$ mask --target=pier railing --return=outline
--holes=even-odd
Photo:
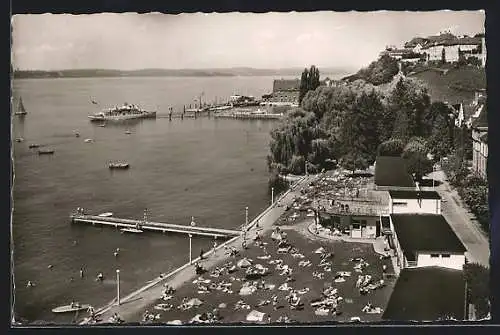
[[[241,233],[240,231],[225,229],[204,227],[183,225],[163,223],[111,217],[104,217],[92,215],[81,215],[77,214],[71,216],[72,222],[75,223],[88,223],[93,225],[97,224],[111,226],[117,228],[135,228],[139,226],[141,230],[146,230],[160,232],[164,233],[168,232],[175,233],[180,233],[204,236],[219,237],[239,236]]]

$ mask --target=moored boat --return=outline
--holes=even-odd
[[[29,147],[30,149],[35,148],[41,147],[40,146],[40,145],[35,143],[34,144],[30,144]]]
[[[119,230],[123,233],[143,233],[143,230],[139,229],[131,228],[124,228]]]
[[[38,154],[41,155],[50,155],[54,154],[55,150],[53,149],[40,149],[39,151],[38,149]]]
[[[116,162],[114,163],[110,163],[108,167],[110,168],[108,169],[128,169],[130,167],[129,163],[124,163]]]
[[[111,212],[104,212],[106,213],[102,213],[97,216],[104,217],[109,217],[113,216],[113,213]]]
[[[148,111],[143,109],[136,105],[125,103],[123,106],[106,109],[102,111],[88,116],[91,121],[122,121],[135,119],[148,118],[156,118],[156,112],[152,111]]]
[[[27,112],[22,101],[22,97],[20,97],[19,102],[17,108],[16,112],[15,110],[15,115],[22,116],[26,115],[27,113]]]
[[[90,306],[89,304],[85,304],[73,303],[71,304],[57,307],[53,309],[52,310],[53,313],[64,313],[75,312],[83,310],[87,310]]]

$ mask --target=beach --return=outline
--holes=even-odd
[[[221,323],[236,323],[247,322],[247,315],[253,310],[266,314],[266,322],[280,322],[287,318],[295,322],[305,322],[350,321],[352,317],[358,317],[363,321],[376,321],[380,319],[381,313],[368,314],[361,311],[368,302],[380,308],[385,307],[391,291],[392,281],[386,279],[384,287],[372,291],[367,294],[360,294],[356,283],[360,274],[353,269],[357,263],[353,259],[361,258],[366,263],[373,283],[378,282],[383,278],[381,265],[385,264],[391,273],[392,267],[390,260],[381,260],[379,254],[375,253],[371,243],[353,243],[336,240],[330,240],[316,236],[306,228],[312,223],[311,218],[305,217],[289,225],[280,225],[280,229],[284,232],[296,253],[278,254],[278,243],[271,238],[279,218],[285,214],[285,206],[290,205],[299,194],[302,188],[317,177],[311,175],[301,180],[288,192],[271,207],[253,221],[246,235],[248,248],[242,249],[242,237],[237,237],[218,246],[215,256],[211,250],[200,263],[207,272],[201,276],[195,273],[194,265],[186,264],[173,275],[158,279],[142,289],[122,298],[120,306],[113,303],[97,312],[98,318],[105,324],[116,312],[124,322],[142,322],[145,310],[155,317],[153,322],[164,323],[175,321],[187,324],[198,315],[218,309]],[[272,290],[262,288],[249,295],[239,295],[241,288],[253,282],[245,279],[245,270],[236,265],[244,259],[249,261],[258,268],[267,268],[268,273],[260,279],[274,287]],[[337,289],[341,297],[337,313],[333,315],[329,313],[323,314],[310,306],[312,301],[321,297],[322,291],[330,285]],[[302,309],[291,309],[285,298],[289,291],[288,286],[301,292]],[[333,257],[330,268],[317,268],[323,254],[314,252],[323,247],[324,254],[332,253]],[[292,268],[292,281],[284,285],[287,277],[280,272],[280,262]],[[201,306],[185,309],[179,308],[182,302],[194,298],[202,302]],[[175,291],[167,301],[161,300],[162,292],[166,286],[174,287]],[[238,250],[238,255],[228,256],[227,247],[232,247]],[[234,265],[238,270],[233,273],[224,273],[223,269]],[[339,271],[349,275],[335,281]],[[212,288],[206,292],[200,290],[203,283]],[[275,295],[278,302],[273,306],[270,302]],[[231,287],[223,290],[221,285],[217,286],[217,282]],[[168,306],[172,305],[170,310],[166,311],[159,310]],[[258,232],[260,243],[254,240]],[[322,273],[322,278],[312,276]]]

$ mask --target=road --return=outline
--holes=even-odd
[[[445,175],[443,171],[439,169],[428,176],[443,183],[435,188],[442,197],[442,214],[446,219],[466,248],[467,250],[466,256],[469,262],[474,262],[479,263],[487,267],[490,265],[490,244],[489,239],[482,230],[479,224],[462,202],[456,190],[453,190],[449,184],[445,179]]]
[[[159,284],[167,284],[176,288],[195,278],[194,265],[186,264],[178,272],[171,276],[167,275],[165,279],[157,278],[153,280],[153,282],[130,294],[121,299],[121,305],[117,306],[115,302],[111,302],[106,306],[99,309],[96,313],[105,324],[113,314],[117,313],[127,322],[140,322],[140,315],[152,304],[160,298],[163,286]],[[275,205],[265,212],[258,220],[258,228],[255,224],[257,220],[250,222],[251,229],[247,231],[247,239],[252,239],[256,236],[257,229],[265,231],[272,229],[275,221],[282,215],[285,210],[285,205],[290,205],[295,197],[300,195],[300,190],[317,177],[312,174],[297,182],[293,188],[284,196],[276,201]],[[202,261],[203,267],[210,268],[227,260],[228,258],[223,249],[223,245],[220,245],[215,255],[211,251],[205,254],[206,259]],[[236,247],[234,248],[241,250],[242,237],[235,237],[226,245]],[[84,320],[79,324],[86,324],[88,320]],[[193,264],[198,260],[195,258]]]

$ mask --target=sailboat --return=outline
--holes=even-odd
[[[25,109],[24,105],[22,101],[22,97],[20,97],[19,102],[17,108],[16,112],[15,110],[15,115],[26,115],[27,113]]]

